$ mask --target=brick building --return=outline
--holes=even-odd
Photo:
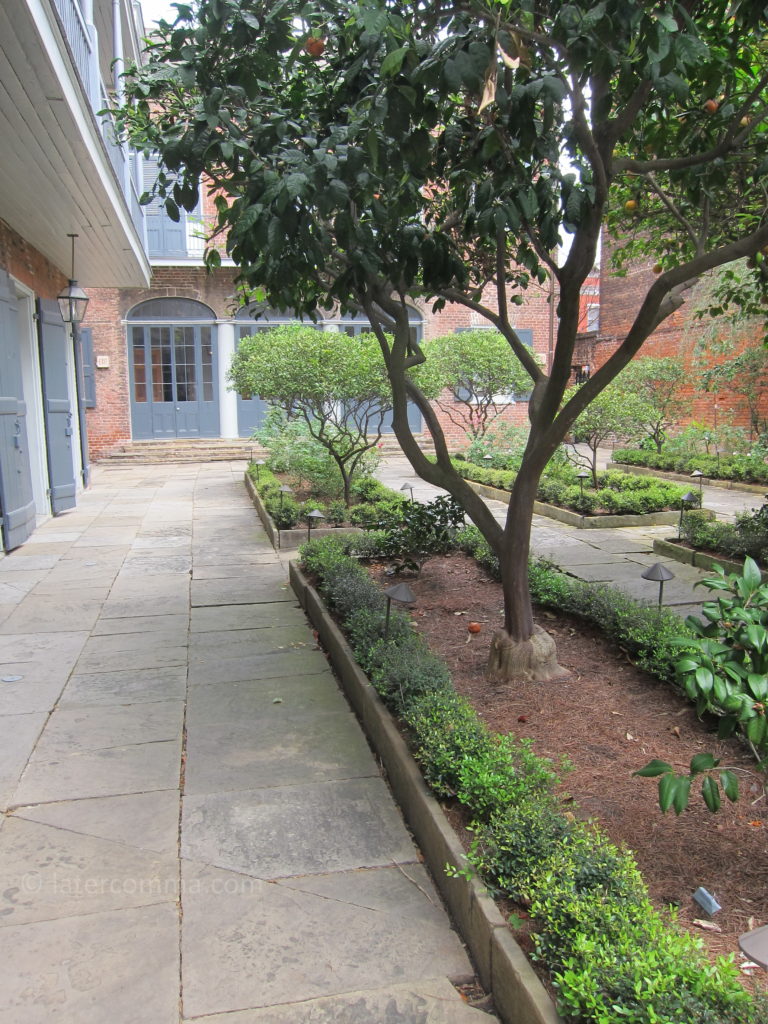
[[[78,490],[87,482],[88,454],[85,413],[88,362],[75,326],[63,319],[57,300],[73,277],[71,236],[77,236],[76,272],[86,286],[144,285],[150,278],[144,243],[144,214],[138,203],[136,156],[114,143],[110,124],[96,115],[117,87],[124,60],[138,60],[143,29],[139,9],[126,0],[20,0],[0,6],[0,307],[0,517],[4,550],[19,546],[32,533],[38,518],[63,511],[76,503]]]

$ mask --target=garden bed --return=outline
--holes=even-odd
[[[267,510],[251,477],[246,470],[244,478],[246,488],[269,539],[275,549],[280,550],[284,549],[295,550],[308,539],[308,532],[307,527],[282,530],[278,528]],[[343,526],[339,527],[314,527],[310,534],[314,538],[332,535],[349,534],[357,534],[361,532],[360,528],[352,526]]]
[[[679,519],[679,512],[669,511],[630,515],[599,514],[586,516],[570,510],[537,501],[534,504],[534,513],[582,529],[596,529],[667,525],[674,525]],[[510,492],[469,480],[470,485],[475,492],[485,498],[509,504]]]
[[[740,573],[743,568],[743,561],[733,560],[715,552],[695,548],[678,539],[673,538],[669,539],[656,539],[653,543],[653,552],[662,556],[709,571],[715,565],[719,566],[729,573]],[[764,582],[768,577],[768,573],[762,569],[762,575]]]
[[[651,476],[691,485],[691,474],[669,471],[630,464],[610,461],[607,465],[607,469],[621,472],[632,475]],[[702,477],[702,484],[723,489],[738,490],[761,495],[766,492],[766,484],[752,483],[739,480],[727,480],[709,477]]]
[[[768,810],[753,759],[735,740],[721,742],[696,716],[694,709],[669,687],[633,666],[623,652],[612,647],[595,629],[578,620],[539,610],[538,620],[556,639],[560,663],[572,672],[571,680],[559,684],[522,683],[506,686],[488,683],[483,675],[491,633],[501,625],[501,587],[466,555],[455,554],[428,561],[419,578],[408,581],[417,599],[411,616],[435,653],[448,664],[457,690],[468,697],[490,729],[535,740],[537,752],[557,760],[566,755],[575,766],[564,778],[563,802],[580,816],[596,819],[614,842],[628,846],[635,855],[657,907],[676,906],[680,923],[703,938],[711,954],[738,954],[737,935],[768,920]],[[741,799],[711,815],[697,792],[681,817],[659,812],[655,781],[635,778],[631,774],[656,756],[683,770],[695,753],[712,750],[739,774]],[[714,893],[723,909],[714,919],[721,931],[709,932],[693,924],[706,916],[690,897],[699,885]],[[744,983],[766,987],[766,974],[758,972]],[[467,632],[468,621],[481,623],[479,634]]]

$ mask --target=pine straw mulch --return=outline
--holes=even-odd
[[[435,653],[448,664],[457,690],[469,698],[490,729],[533,739],[536,751],[557,761],[566,756],[574,767],[563,778],[563,805],[583,817],[596,820],[613,841],[632,850],[658,908],[676,906],[680,923],[703,938],[712,955],[733,952],[742,963],[737,942],[740,933],[768,922],[768,808],[754,760],[736,740],[721,742],[697,717],[692,707],[670,688],[632,665],[625,653],[581,621],[537,609],[537,621],[556,638],[559,663],[573,674],[567,682],[552,684],[531,683],[489,684],[483,674],[492,632],[502,624],[502,588],[469,557],[456,553],[427,561],[419,577],[407,580],[417,599],[411,614]],[[725,801],[717,815],[707,811],[698,788],[692,792],[691,807],[680,816],[658,809],[656,780],[634,778],[632,773],[656,756],[684,770],[695,753],[709,750],[738,772],[741,798],[735,805]],[[721,932],[705,931],[692,922],[707,918],[691,897],[698,885],[712,893],[723,908],[714,918]],[[768,987],[768,972],[756,971],[746,985]],[[481,632],[472,635],[466,628],[469,621],[481,623]],[[381,578],[385,566],[375,566],[372,573]]]

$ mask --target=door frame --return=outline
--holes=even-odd
[[[30,289],[11,276],[11,282],[16,294],[18,306],[19,347],[21,356],[22,388],[26,407],[27,439],[29,446],[30,466],[33,497],[38,523],[51,515],[45,429],[44,423],[42,377],[39,356],[36,304],[37,295]]]

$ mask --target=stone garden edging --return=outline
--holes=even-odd
[[[325,607],[323,601],[295,561],[291,561],[289,567],[291,585],[301,606],[314,626],[340,680],[342,687],[370,742],[385,767],[389,784],[422,853],[460,934],[470,951],[483,986],[492,993],[495,1007],[504,1024],[563,1024],[551,1000],[492,899],[477,878],[449,877],[444,870],[446,864],[461,865],[464,859],[463,849],[437,801],[430,792],[394,721],[356,661],[351,649]]]
[[[275,550],[288,549],[294,550],[307,540],[307,528],[279,530],[267,510],[248,472],[245,472],[244,478],[247,491],[255,507],[267,535],[272,545]],[[312,538],[318,538],[330,535],[356,534],[362,531],[357,527],[314,527],[311,532]]]
[[[723,556],[696,550],[678,543],[673,540],[655,539],[653,543],[653,552],[665,557],[708,571],[715,565],[722,567],[728,573],[741,573],[743,569],[743,563]],[[768,574],[763,570],[761,574],[764,582],[768,579]]]
[[[664,511],[652,513],[628,515],[614,515],[584,516],[566,509],[535,501],[534,506],[534,513],[580,529],[598,529],[668,525],[675,525],[679,518],[679,511]],[[510,496],[508,491],[503,490],[469,480],[467,482],[476,493],[485,498],[509,504]]]

